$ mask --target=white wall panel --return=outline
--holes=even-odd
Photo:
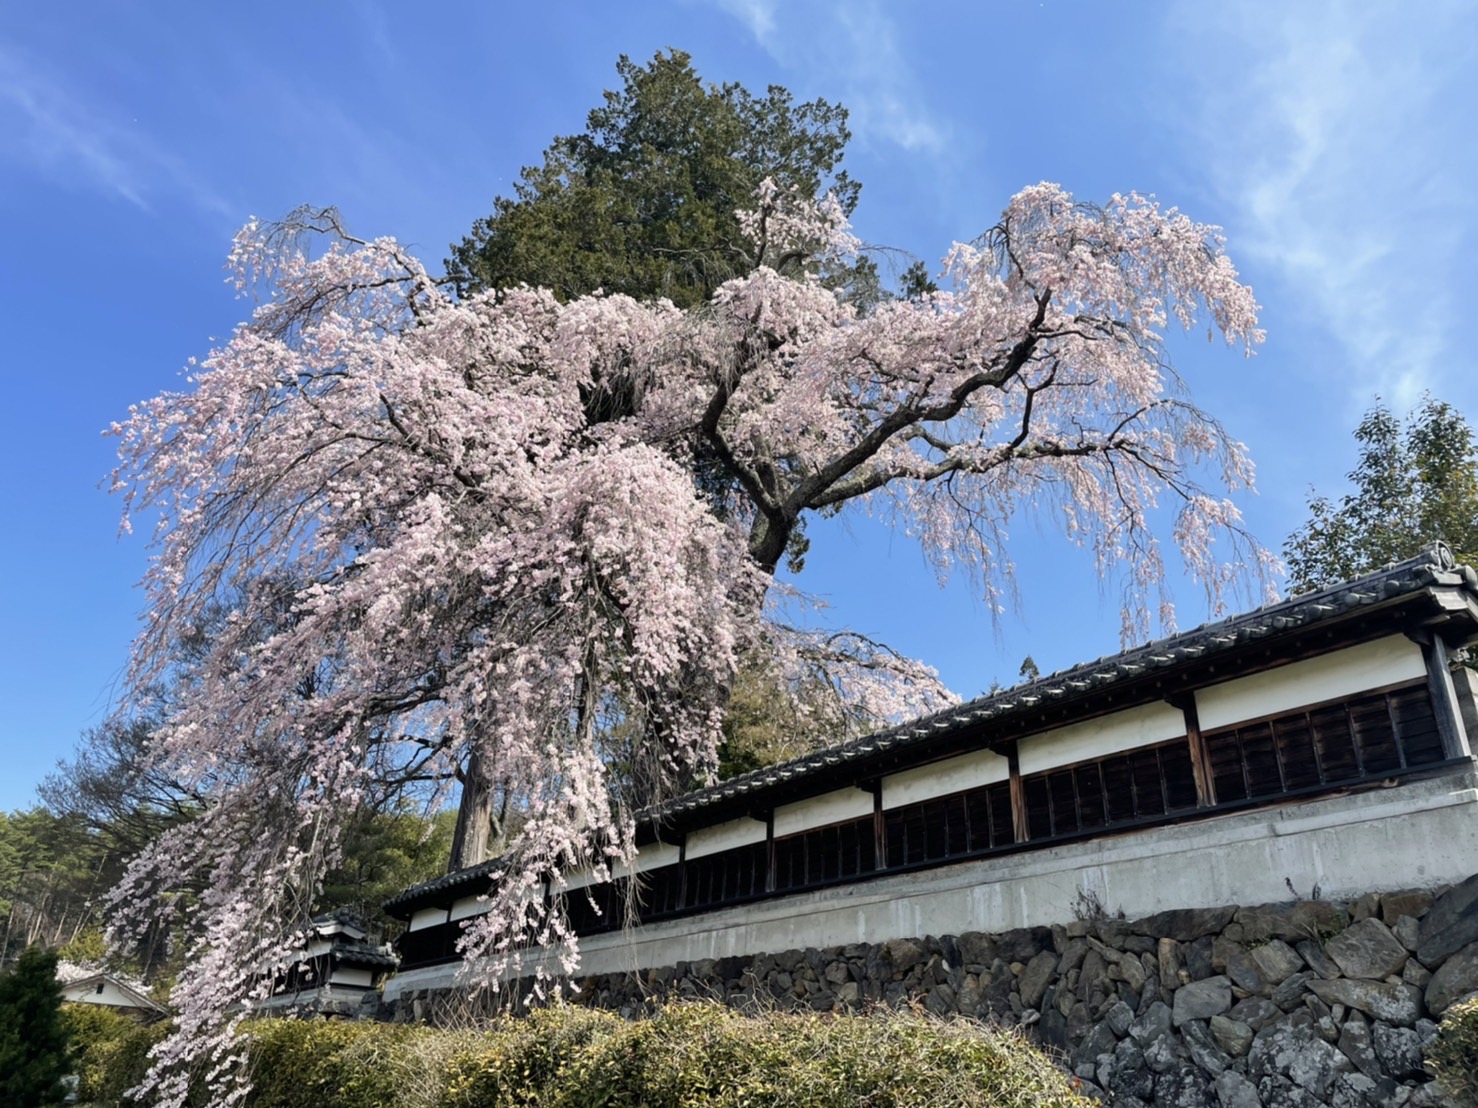
[[[448,918],[447,908],[426,908],[415,912],[412,916],[407,929],[413,931],[429,928],[447,922]]]
[[[982,750],[883,778],[883,807],[891,808],[1006,780],[1009,776],[1009,763],[1005,756]]]
[[[1363,691],[1425,676],[1425,667],[1420,648],[1404,636],[1396,635],[1199,690],[1195,694],[1200,726],[1203,732],[1317,703],[1355,695]]]
[[[774,833],[777,838],[811,828],[823,826],[872,814],[874,802],[872,793],[853,787],[824,794],[798,803],[776,807],[774,815]]]
[[[1023,739],[1019,746],[1019,768],[1023,776],[1052,768],[1171,740],[1185,734],[1184,713],[1166,703],[1155,703],[1119,712]]]
[[[690,834],[687,841],[686,858],[691,859],[766,840],[766,824],[746,817],[701,829]]]
[[[487,910],[488,906],[481,896],[469,896],[460,898],[453,903],[450,912],[450,920],[454,922],[484,914]]]
[[[639,848],[636,864],[637,872],[647,872],[668,865],[677,863],[680,859],[681,853],[680,847],[673,843],[655,843]],[[632,868],[622,863],[617,863],[612,866],[613,876],[620,877],[628,876]]]

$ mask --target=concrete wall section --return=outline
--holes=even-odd
[[[1178,738],[1185,734],[1184,712],[1167,704],[1157,702],[1069,726],[1022,740],[1019,747],[1020,773],[1027,775],[1060,766],[1068,765]]]
[[[686,849],[686,858],[691,859],[766,840],[767,831],[765,822],[748,818],[741,818],[692,832],[688,839]]]
[[[582,940],[582,973],[621,972],[688,961],[933,934],[991,931],[1062,923],[1096,906],[1134,918],[1169,909],[1288,899],[1290,885],[1302,896],[1351,897],[1371,887],[1371,858],[1380,858],[1382,870],[1415,887],[1459,881],[1478,870],[1478,783],[1469,769],[1401,787],[1231,815],[1013,855],[950,865],[792,896]]]
[[[1206,731],[1360,693],[1368,690],[1425,677],[1426,670],[1420,647],[1403,635],[1395,635],[1199,690],[1195,694],[1200,727]]]
[[[978,751],[886,777],[882,781],[883,807],[891,808],[1006,780],[1009,776],[1009,762],[1004,756],[987,751]]]

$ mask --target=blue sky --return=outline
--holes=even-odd
[[[1243,502],[1249,525],[1273,549],[1301,519],[1308,486],[1337,493],[1353,459],[1349,431],[1377,393],[1404,407],[1428,389],[1478,417],[1478,383],[1464,305],[1477,233],[1478,6],[1459,0],[1400,5],[1377,0],[1110,5],[1082,0],[1000,0],[908,6],[859,0],[671,0],[667,2],[402,5],[385,2],[244,5],[102,2],[44,5],[0,0],[0,364],[8,388],[0,437],[6,541],[1,545],[0,810],[29,805],[34,786],[115,701],[140,609],[145,542],[117,536],[118,503],[97,488],[111,466],[111,443],[98,433],[134,402],[179,384],[180,368],[241,318],[221,268],[232,231],[251,214],[273,218],[304,202],[338,205],[360,235],[394,234],[437,260],[556,134],[579,131],[623,52],[642,61],[666,46],[689,50],[704,77],[843,102],[853,111],[848,169],[865,184],[855,226],[863,238],[932,260],[987,227],[1016,189],[1047,178],[1090,200],[1138,189],[1226,229],[1231,253],[1264,305],[1268,342],[1251,362],[1206,344],[1177,343],[1178,364],[1196,399],[1248,444],[1259,466],[1260,495]],[[1045,671],[1118,650],[1118,598],[1052,530],[1023,519],[1012,533],[1021,599],[995,624],[964,580],[940,589],[911,543],[866,521],[819,527],[802,585],[832,602],[832,617],[933,663],[963,695],[1012,679],[1029,652]],[[1195,588],[1178,587],[1183,626],[1206,618]]]

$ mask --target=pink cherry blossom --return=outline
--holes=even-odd
[[[797,529],[813,512],[874,511],[916,538],[940,573],[970,572],[992,598],[1008,585],[1007,527],[1024,512],[1055,521],[1126,588],[1126,635],[1174,618],[1163,593],[1164,556],[1150,526],[1162,502],[1175,508],[1171,537],[1216,603],[1260,557],[1225,493],[1251,484],[1246,451],[1185,396],[1164,352],[1165,328],[1203,321],[1246,352],[1260,340],[1256,306],[1211,229],[1135,194],[1092,207],[1045,183],[1018,193],[990,232],[946,255],[944,292],[860,314],[808,274],[807,259],[843,257],[858,250],[835,203],[812,203],[767,184],[741,221],[754,243],[753,267],[696,312],[600,294],[562,305],[549,292],[517,287],[458,301],[393,239],[354,240],[331,212],[301,212],[283,228],[249,222],[231,252],[232,283],[265,294],[251,318],[192,371],[185,389],[139,404],[118,427],[124,517],[155,520],[146,620],[129,673],[137,691],[168,681],[184,691],[153,742],[152,759],[211,798],[197,822],[166,835],[135,861],[112,899],[116,935],[172,913],[190,937],[191,964],[175,993],[180,1030],[159,1047],[153,1079],[164,1104],[184,1103],[183,1069],[204,1062],[218,1073],[223,1104],[240,1098],[231,1027],[299,944],[316,889],[356,808],[427,789],[473,764],[485,788],[523,816],[483,915],[464,936],[472,974],[494,980],[530,941],[560,950],[573,969],[576,941],[556,905],[567,873],[632,863],[636,809],[711,773],[724,705],[740,652],[767,643],[782,674],[828,659],[831,687],[880,723],[951,702],[930,670],[882,651],[844,651],[831,637],[765,626],[773,573]],[[636,749],[641,773],[614,763]]]

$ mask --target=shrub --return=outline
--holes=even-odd
[[[1478,1108],[1478,998],[1473,998],[1451,1007],[1441,1022],[1437,1039],[1428,1050],[1427,1060],[1435,1071],[1439,1083],[1461,1108]]]
[[[1073,1082],[1017,1034],[962,1020],[945,1021],[914,1010],[839,1017],[816,1014],[747,1016],[712,1002],[671,1003],[644,1020],[629,1022],[607,1012],[565,1006],[491,1021],[478,1032],[452,1032],[413,1026],[266,1018],[247,1024],[254,1088],[246,1103],[253,1108],[605,1108],[636,1104],[649,1108],[934,1108],[1082,1108],[1090,1103],[1072,1092]],[[113,1040],[119,1072],[98,1102],[109,1105],[143,1073],[144,1055],[160,1031]]]
[[[102,1099],[109,1072],[114,1066],[122,1041],[141,1030],[137,1022],[109,1008],[92,1004],[72,1004],[62,1010],[62,1018],[71,1046],[72,1069],[78,1078],[77,1096],[80,1102],[88,1103]]]
[[[169,1032],[169,1025],[163,1021],[148,1025],[133,1025],[117,1038],[99,1039],[90,1047],[84,1060],[85,1069],[80,1074],[79,1101],[86,1102],[90,1097],[94,1103],[107,1106],[133,1106],[136,1102],[124,1096],[127,1090],[138,1085],[147,1071],[149,1064],[149,1051]]]
[[[713,1002],[667,1004],[647,1019],[628,1023],[607,1014],[578,1009],[553,1009],[525,1020],[501,1022],[474,1054],[462,1060],[449,1083],[447,1108],[508,1108],[532,1104],[576,1108],[640,1104],[647,1108],[762,1108],[907,1108],[914,1105],[1008,1108],[1087,1105],[1072,1089],[1072,1082],[1017,1034],[963,1020],[943,1021],[919,1012],[882,1011],[859,1016],[772,1013],[762,1017],[746,1016]]]
[[[363,1108],[415,1108],[419,1105],[434,1106],[445,1080],[435,1063],[436,1047],[449,1033],[413,1026],[319,1020],[271,1019],[250,1022],[243,1031],[251,1039],[252,1095],[249,1103],[267,1108],[330,1108],[341,1105]],[[433,1078],[435,1088],[427,1090],[427,1077]]]

